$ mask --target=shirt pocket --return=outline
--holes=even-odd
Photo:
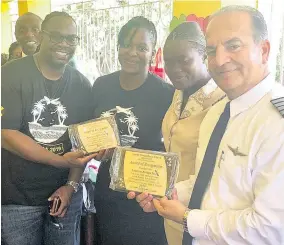
[[[247,152],[241,148],[236,147],[232,145],[233,146],[227,145],[223,151],[217,163],[218,165],[220,176],[219,175],[220,186],[228,191],[231,195],[241,197],[245,199],[247,198],[250,199],[249,197],[251,192],[251,177],[249,166],[249,158]]]

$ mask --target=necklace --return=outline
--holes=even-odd
[[[58,80],[57,79],[57,83],[58,83],[54,93],[50,94],[48,89],[47,87],[47,83],[46,79],[47,80],[43,74],[42,70],[39,63],[38,58],[35,54],[33,57],[34,57],[35,63],[38,69],[42,76],[43,76],[44,80],[43,82],[46,93],[48,98],[52,100],[53,99],[55,99],[55,97],[59,90],[60,89],[61,81],[60,81],[62,77]],[[51,87],[51,93],[52,91],[52,85]]]

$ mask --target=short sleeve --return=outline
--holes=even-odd
[[[173,99],[173,97],[175,90],[173,86],[172,85],[168,85],[168,89],[166,98],[166,102],[164,102],[168,105],[167,107],[168,109],[171,104]]]
[[[159,81],[160,85],[159,94],[158,96],[159,100],[158,100],[161,104],[161,108],[164,108],[165,112],[164,110],[163,113],[167,113],[166,112],[170,106],[172,102],[174,93],[175,90],[173,86],[169,84],[162,80]]]
[[[86,118],[84,118],[84,121],[91,120],[93,117],[93,109],[94,111],[92,100],[93,99],[92,92],[92,87],[90,81],[86,78],[84,76],[85,81],[84,81],[86,85],[86,97],[84,98],[85,104],[85,106],[84,104]]]
[[[1,127],[3,129],[7,129],[20,130],[23,118],[23,114],[22,91],[22,87],[20,79],[17,75],[16,67],[8,64],[0,69],[2,70],[1,79],[2,79],[1,84],[1,98],[2,96],[1,103],[2,108]]]
[[[98,117],[95,112],[99,102],[99,97],[100,93],[102,93],[100,84],[101,82],[101,77],[100,77],[96,79],[93,85],[92,90],[92,101],[93,115],[95,118]]]

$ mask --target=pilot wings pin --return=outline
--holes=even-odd
[[[239,151],[239,147],[233,148],[235,147],[231,147],[229,144],[228,147],[230,150],[234,155],[235,156],[247,156],[247,155]]]

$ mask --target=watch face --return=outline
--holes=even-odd
[[[71,186],[74,190],[75,194],[77,192],[79,188],[79,184],[73,181],[69,181],[68,180],[67,185]]]
[[[75,194],[78,190],[78,187],[73,186]]]

